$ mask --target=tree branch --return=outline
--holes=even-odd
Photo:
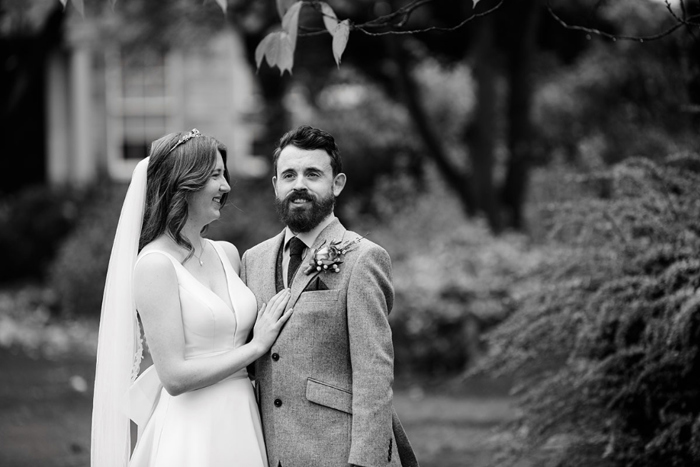
[[[438,32],[452,32],[461,28],[474,19],[488,15],[500,8],[503,3],[503,0],[499,0],[497,4],[490,8],[480,13],[474,13],[456,25],[451,27],[440,27],[436,26],[425,28],[406,30],[392,30],[380,32],[371,32],[366,30],[367,24],[355,25],[353,28],[371,36],[394,35],[400,35],[413,34],[437,31]]]
[[[429,32],[452,32],[461,28],[474,19],[488,15],[500,8],[504,0],[499,0],[497,4],[490,8],[479,13],[474,13],[456,25],[448,27],[439,27],[437,26],[407,30],[393,29],[387,31],[375,32],[370,31],[369,29],[377,29],[391,27],[398,28],[403,27],[410,17],[413,12],[419,8],[431,3],[436,0],[414,0],[413,2],[393,12],[363,23],[350,25],[351,30],[356,30],[370,36],[399,35],[405,35]],[[313,29],[301,27],[299,36],[304,37],[320,35],[330,33],[325,29]],[[321,11],[316,1],[304,1],[308,4]],[[391,23],[398,18],[402,18],[396,23]]]
[[[653,35],[643,36],[635,36],[621,35],[610,33],[597,29],[574,25],[569,24],[555,13],[551,5],[551,0],[547,0],[546,7],[549,13],[560,25],[566,29],[580,31],[614,40],[627,40],[640,42],[658,40],[671,34],[683,26],[700,27],[700,23],[692,22],[696,19],[700,19],[700,14],[691,16],[684,19],[679,17],[673,13],[667,1],[668,8],[674,18],[676,19],[677,23],[664,31]]]

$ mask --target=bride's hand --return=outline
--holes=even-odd
[[[262,306],[258,313],[256,322],[254,327],[252,343],[259,345],[263,354],[272,346],[283,326],[291,316],[293,311],[291,308],[285,312],[285,308],[290,298],[290,293],[289,289],[284,289],[271,298],[270,301]]]

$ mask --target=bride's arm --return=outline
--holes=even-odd
[[[138,262],[134,274],[134,289],[136,305],[141,318],[151,354],[159,377],[165,388],[173,396],[211,385],[220,381],[249,365],[266,352],[274,342],[280,330],[291,314],[291,310],[284,314],[284,309],[289,299],[289,291],[285,290],[273,297],[267,305],[259,310],[254,330],[254,336],[251,342],[223,354],[210,357],[185,360],[185,343],[176,272],[170,260],[163,255],[153,254],[143,258]]]

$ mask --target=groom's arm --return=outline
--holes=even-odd
[[[347,316],[353,388],[351,448],[348,463],[365,467],[386,466],[390,456],[396,456],[396,447],[392,445],[392,414],[393,348],[388,316],[393,305],[394,293],[391,276],[391,263],[388,253],[382,248],[370,242],[369,247],[360,251],[360,255],[351,272],[347,295]]]

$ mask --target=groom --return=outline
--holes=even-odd
[[[267,302],[280,289],[291,287],[289,306],[295,311],[268,354],[256,361],[256,383],[270,467],[335,467],[351,465],[367,467],[418,466],[409,442],[393,408],[392,397],[393,367],[393,349],[388,317],[394,300],[390,258],[384,249],[344,228],[334,214],[335,200],[346,184],[338,148],[330,134],[307,125],[284,134],[273,156],[274,174],[272,179],[278,213],[287,227],[279,234],[243,254],[241,276],[261,304]]]

